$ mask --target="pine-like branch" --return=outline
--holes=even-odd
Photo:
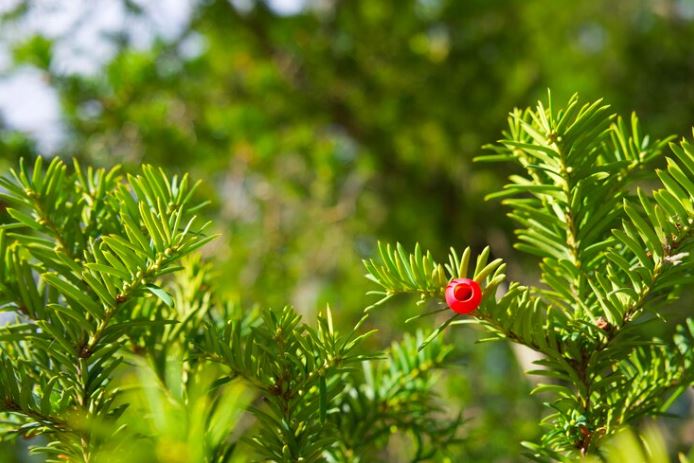
[[[514,111],[509,119],[510,130],[489,155],[478,158],[484,161],[510,161],[521,167],[527,176],[514,175],[501,192],[491,194],[488,198],[504,198],[503,203],[511,208],[510,215],[518,224],[516,249],[540,256],[541,281],[547,286],[524,288],[513,282],[502,297],[487,296],[472,317],[455,321],[453,316],[439,330],[458,323],[476,323],[492,333],[491,339],[505,338],[532,348],[544,355],[532,372],[548,378],[532,392],[553,397],[548,403],[555,412],[544,419],[549,428],[540,445],[525,443],[537,460],[560,459],[575,449],[585,454],[598,446],[603,437],[642,416],[661,413],[692,381],[690,356],[682,346],[689,346],[690,332],[681,329],[676,340],[645,338],[641,323],[661,323],[659,309],[672,301],[694,278],[691,231],[694,219],[694,145],[685,140],[669,145],[674,157],[666,157],[667,168],[654,171],[649,167],[662,157],[668,139],[652,143],[643,135],[635,115],[628,129],[622,119],[609,114],[601,101],[581,106],[574,96],[565,109],[554,112],[551,101],[546,108],[541,102],[535,110]],[[420,271],[431,265],[416,253],[414,257],[380,246],[382,265],[367,264],[371,277],[391,294],[410,291],[440,301],[445,280],[437,271],[427,280]],[[661,187],[650,192],[634,187],[635,180],[660,180]],[[448,278],[457,276],[449,270]]]

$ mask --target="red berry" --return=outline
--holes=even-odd
[[[478,283],[471,279],[465,278],[451,280],[446,289],[445,294],[447,304],[452,310],[458,313],[465,314],[473,312],[479,307],[482,297],[482,292]]]

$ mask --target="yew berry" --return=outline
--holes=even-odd
[[[478,283],[471,279],[466,278],[452,279],[446,288],[445,295],[446,301],[449,307],[454,311],[458,313],[465,314],[473,312],[479,307],[482,296],[482,292]]]

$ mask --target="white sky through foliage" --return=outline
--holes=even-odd
[[[38,32],[55,41],[53,59],[51,63],[52,71],[61,74],[91,74],[99,72],[102,65],[112,58],[117,50],[109,38],[115,34],[127,34],[133,47],[137,49],[147,49],[156,38],[173,39],[185,30],[197,0],[141,0],[132,2],[142,8],[143,15],[134,15],[126,11],[123,0],[36,0],[21,23],[5,25],[0,29],[0,127],[4,125],[30,134],[38,143],[39,151],[48,156],[61,145],[64,135],[60,118],[60,108],[57,95],[46,80],[41,71],[28,66],[11,68],[11,55],[7,45],[17,42]],[[306,5],[306,0],[268,0],[268,4],[277,14],[290,15],[299,13]],[[0,0],[0,13],[10,10],[18,4],[18,0]],[[229,0],[239,9],[253,0]]]

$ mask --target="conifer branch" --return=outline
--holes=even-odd
[[[519,224],[517,249],[540,257],[541,280],[546,286],[525,288],[513,282],[501,298],[487,294],[478,310],[466,321],[451,317],[439,330],[461,323],[475,323],[492,333],[492,339],[506,338],[542,353],[545,357],[535,363],[542,368],[528,372],[547,377],[551,382],[539,385],[532,393],[550,394],[554,399],[548,403],[555,412],[544,420],[549,429],[539,444],[525,443],[535,460],[561,459],[575,451],[585,455],[598,448],[602,439],[644,415],[657,414],[692,382],[691,353],[681,347],[691,343],[692,330],[679,330],[676,340],[646,338],[641,323],[663,323],[662,319],[645,317],[676,298],[677,293],[694,279],[692,228],[694,217],[694,145],[685,140],[669,146],[674,158],[666,157],[667,168],[654,172],[644,168],[661,159],[670,138],[651,143],[648,136],[642,136],[637,117],[632,115],[630,128],[599,101],[580,106],[575,95],[565,108],[555,112],[550,99],[547,108],[540,102],[535,110],[514,111],[509,118],[509,130],[490,155],[477,158],[482,161],[512,161],[521,167],[527,176],[513,175],[502,191],[488,195],[488,199],[503,198],[503,203],[511,208],[510,217]],[[389,251],[381,254],[382,264],[366,263],[370,276],[389,293],[412,292],[440,301],[445,278],[412,279],[418,258],[409,268],[403,265],[407,259]],[[636,180],[647,179],[660,179],[661,187],[649,193],[631,187]]]

